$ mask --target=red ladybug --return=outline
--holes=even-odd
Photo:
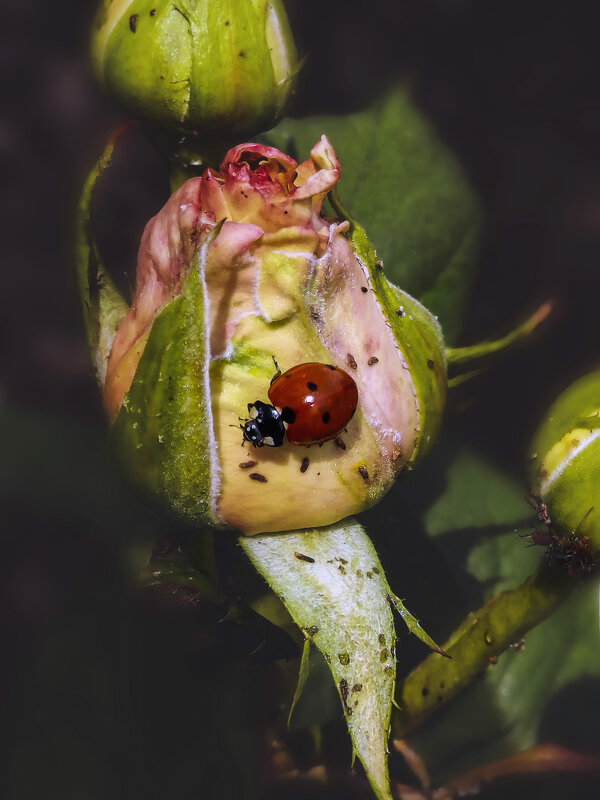
[[[358,402],[358,393],[356,384],[350,375],[343,370],[333,365],[309,361],[295,366],[283,373],[278,372],[273,379],[267,394],[273,406],[257,401],[247,407],[253,418],[247,421],[243,427],[244,439],[259,447],[264,445],[279,446],[283,443],[284,422],[287,424],[287,438],[291,444],[308,446],[321,443],[336,438],[353,416]]]

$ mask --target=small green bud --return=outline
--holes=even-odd
[[[530,475],[533,494],[546,507],[552,533],[556,536],[588,539],[591,556],[600,549],[600,370],[578,380],[562,393],[553,404],[535,436],[532,445]]]
[[[131,116],[153,122],[170,129],[195,132],[209,136],[235,137],[269,128],[280,117],[297,69],[297,56],[285,10],[280,0],[183,0],[176,4],[162,0],[104,0],[94,23],[91,46],[93,68],[97,78],[107,93]]]

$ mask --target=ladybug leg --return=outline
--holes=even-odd
[[[243,431],[244,431],[244,425],[240,424],[238,425],[230,424],[229,427],[233,427],[238,428]],[[244,447],[245,443],[245,438],[243,437],[241,442],[241,446]],[[239,418],[240,420],[242,419],[240,418]]]
[[[273,361],[275,366],[276,372],[271,379],[270,384],[271,384],[282,374],[277,362],[274,356],[272,356]]]

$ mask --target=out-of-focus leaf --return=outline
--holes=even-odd
[[[5,548],[1,578],[3,600],[0,617],[6,636],[0,733],[6,744],[0,757],[0,795],[7,800],[26,800],[31,797],[82,798],[144,797],[153,800],[166,797],[235,797],[257,800],[262,789],[264,742],[259,734],[280,710],[277,669],[264,661],[263,641],[285,644],[286,635],[250,611],[246,626],[237,598],[231,620],[210,626],[200,624],[192,603],[187,615],[158,604],[146,604],[132,586],[133,578],[165,524],[124,485],[108,455],[104,433],[69,420],[4,406],[0,413],[0,500],[3,510],[2,543]],[[202,576],[190,575],[197,590]],[[228,610],[215,608],[219,620]]]
[[[452,342],[459,330],[474,273],[480,218],[478,201],[459,164],[404,89],[396,89],[365,110],[348,116],[307,118],[302,120],[285,119],[264,137],[271,143],[294,156],[308,152],[323,133],[327,135],[339,156],[342,172],[338,195],[348,211],[364,228],[385,265],[385,272],[389,279],[417,298],[439,317],[447,338]]]
[[[153,540],[164,525],[158,517],[148,510],[123,483],[109,455],[105,437],[97,431],[75,422],[29,410],[5,407],[0,414],[0,434],[2,438],[2,457],[0,461],[0,497],[6,504],[22,503],[25,510],[35,509],[49,517],[76,521],[86,536],[100,532],[112,543],[130,547],[147,543],[146,561]]]
[[[393,531],[394,519],[411,552],[412,571],[418,570],[422,577],[422,593],[408,594],[412,606],[420,609],[423,621],[437,641],[444,640],[469,612],[476,609],[497,592],[519,586],[535,570],[542,554],[541,548],[527,547],[528,541],[520,537],[530,533],[532,512],[525,500],[525,487],[508,477],[485,458],[468,449],[446,442],[427,462],[428,469],[413,474],[377,508],[362,517],[369,530]],[[511,648],[462,694],[444,706],[444,685],[433,694],[442,709],[409,736],[436,776],[461,771],[536,744],[540,722],[560,690],[564,691],[580,678],[600,677],[600,638],[598,634],[598,585],[591,583],[578,590],[552,616],[525,636],[524,647]],[[402,577],[403,564],[395,568],[376,537],[376,541],[390,581],[411,590],[410,582]],[[403,668],[400,662],[398,676],[402,679]]]

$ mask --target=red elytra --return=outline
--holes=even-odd
[[[296,418],[287,424],[287,438],[292,445],[306,445],[319,444],[334,438],[341,432],[352,417],[356,409],[358,401],[358,392],[356,384],[350,375],[343,370],[333,365],[314,362],[310,362],[297,365],[273,379],[268,394],[271,403],[279,409],[290,408]]]

